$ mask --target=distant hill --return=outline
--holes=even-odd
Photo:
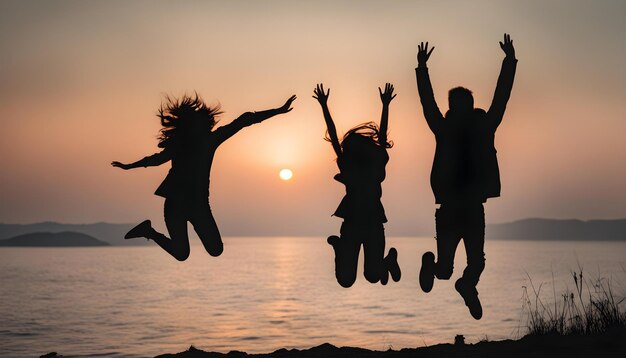
[[[532,218],[506,223],[488,224],[486,230],[486,239],[507,240],[578,240],[601,241],[626,241],[626,219],[608,220],[593,220],[585,221],[572,219],[568,220]],[[124,240],[124,235],[136,224],[117,224],[105,223],[83,224],[64,224],[53,222],[44,222],[31,224],[0,224],[0,240],[10,238],[15,236],[37,232],[57,233],[67,231],[86,234],[114,246],[133,246],[150,245],[149,241],[142,239]],[[433,236],[434,232],[416,232],[411,235],[415,236]],[[190,237],[195,237],[194,231],[190,229]],[[258,236],[268,236],[260,232]],[[311,235],[304,231],[303,236]]]
[[[144,239],[125,240],[123,237],[135,224],[117,224],[105,223],[83,224],[65,224],[53,222],[41,222],[43,223],[23,224],[0,224],[0,240],[5,239],[19,235],[37,232],[46,232],[55,233],[67,231],[76,232],[86,234],[100,240],[115,246],[138,246],[145,245],[149,242]]]
[[[40,232],[19,235],[9,239],[0,240],[0,246],[39,247],[82,247],[105,246],[109,246],[110,244],[99,240],[91,236],[81,233],[67,231],[58,233]]]
[[[530,218],[509,223],[495,224],[487,225],[486,236],[491,239],[534,240],[579,240],[602,241],[619,241],[626,240],[626,219],[608,220],[593,220],[585,221],[573,219],[569,220]]]

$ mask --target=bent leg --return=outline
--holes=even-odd
[[[335,250],[335,272],[337,281],[341,286],[346,288],[351,287],[356,280],[358,259],[361,243],[358,228],[354,226],[356,225],[344,222],[341,227],[341,237],[335,241],[333,246]]]
[[[458,219],[457,210],[453,207],[446,206],[442,204],[440,208],[436,210],[435,216],[436,220],[437,259],[434,272],[438,279],[448,280],[452,275],[454,262],[455,252],[460,240],[460,236],[458,228],[459,224]]]
[[[371,225],[364,227],[361,234],[363,239],[364,263],[364,275],[368,282],[375,283],[383,279],[383,284],[386,284],[384,276],[388,275],[386,266],[384,260],[385,244],[384,229],[382,224],[378,225]]]
[[[166,199],[164,206],[164,219],[171,239],[155,230],[150,234],[148,238],[154,241],[162,248],[172,256],[178,260],[183,261],[187,259],[190,252],[187,228],[187,219],[184,213],[184,205],[179,201],[175,199]]]
[[[485,228],[484,211],[483,204],[468,207],[467,214],[467,221],[465,226],[466,230],[463,240],[467,256],[467,264],[462,277],[465,284],[475,287],[477,284],[484,269],[485,265],[484,240]]]
[[[207,203],[194,209],[190,221],[204,246],[205,249],[210,255],[215,257],[220,256],[223,251],[223,244],[219,230],[211,211],[209,204]]]

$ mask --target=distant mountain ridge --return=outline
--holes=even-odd
[[[495,224],[487,225],[487,238],[496,239],[525,240],[575,240],[580,241],[584,240],[597,241],[621,241],[626,240],[626,219],[604,220],[590,220],[586,221],[574,219],[565,220],[555,219],[530,218],[509,223]]]
[[[40,222],[42,223],[24,224],[0,224],[0,240],[19,235],[37,232],[46,232],[55,233],[67,231],[83,233],[115,246],[138,246],[148,244],[147,240],[136,239],[134,240],[126,240],[122,237],[136,224],[115,224],[102,222],[90,224],[65,224],[54,222]]]
[[[19,235],[8,239],[0,240],[0,246],[23,247],[83,247],[106,246],[110,246],[110,244],[83,233],[65,231],[57,233],[43,232],[38,232]]]
[[[626,241],[626,219],[604,220],[590,220],[586,221],[573,219],[569,220],[532,218],[506,223],[488,224],[486,230],[486,238],[500,240],[555,240]],[[37,232],[47,232],[51,233],[69,231],[83,233],[115,246],[139,246],[149,244],[147,240],[142,239],[124,240],[124,235],[136,224],[115,224],[102,222],[90,224],[65,224],[53,222],[44,222],[31,224],[0,224],[0,240],[19,235]],[[412,236],[426,236],[430,237],[434,236],[434,232],[415,232]],[[261,232],[258,236],[264,236]],[[312,236],[304,234],[301,236]]]

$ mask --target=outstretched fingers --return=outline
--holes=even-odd
[[[321,103],[325,103],[328,98],[330,92],[330,88],[325,92],[324,88],[322,83],[318,84],[317,84],[315,89],[314,90],[314,94],[312,97],[316,99]]]
[[[319,95],[323,93],[323,84],[317,84],[315,89],[314,90],[315,95],[319,96]]]
[[[505,53],[508,57],[515,57],[515,50],[513,45],[513,41],[511,38],[510,34],[505,33],[503,38],[504,42],[500,41],[499,43],[501,48]]]
[[[505,33],[503,37],[503,42],[500,42],[500,45],[503,47],[509,43],[510,39],[509,35]]]
[[[418,64],[420,64],[425,65],[432,53],[435,47],[433,45],[433,47],[429,49],[429,42],[423,43],[425,42],[421,42],[418,46]]]
[[[282,108],[283,108],[285,112],[288,112],[292,110],[293,109],[291,106],[293,102],[297,99],[297,97],[296,95],[292,95],[285,103]]]
[[[394,88],[394,87],[391,83],[387,83],[386,82],[384,92],[379,86],[378,88],[381,99],[384,103],[388,103],[395,98],[396,94],[393,94]]]
[[[394,89],[394,86],[392,84],[388,83],[386,85],[386,92],[392,93]]]
[[[314,93],[314,95],[312,97],[319,100],[320,86],[320,84],[317,84],[313,91]]]
[[[419,46],[418,44],[418,50],[421,52],[426,52],[431,53],[434,48],[433,46],[429,52],[428,50],[429,42],[423,43],[425,42],[421,42]]]
[[[125,170],[129,169],[128,165],[120,162],[118,161],[115,161],[111,162],[111,164],[113,167],[117,167]]]

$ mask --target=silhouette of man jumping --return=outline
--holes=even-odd
[[[441,204],[435,213],[436,223],[437,261],[433,252],[426,252],[423,256],[419,279],[423,292],[431,292],[435,278],[447,280],[452,276],[455,251],[462,238],[467,256],[467,265],[461,278],[456,281],[455,288],[463,298],[472,316],[476,319],[482,318],[482,308],[476,287],[485,265],[484,242],[485,225],[483,204],[489,198],[500,196],[500,178],[494,142],[495,132],[502,120],[513,85],[517,61],[511,35],[505,34],[500,46],[505,54],[491,106],[487,112],[474,106],[472,92],[462,86],[449,90],[449,111],[443,116],[436,103],[426,64],[434,48],[428,49],[428,42],[419,44],[417,56],[418,64],[416,71],[418,89],[425,119],[436,139],[436,148],[430,181],[437,204]]]

